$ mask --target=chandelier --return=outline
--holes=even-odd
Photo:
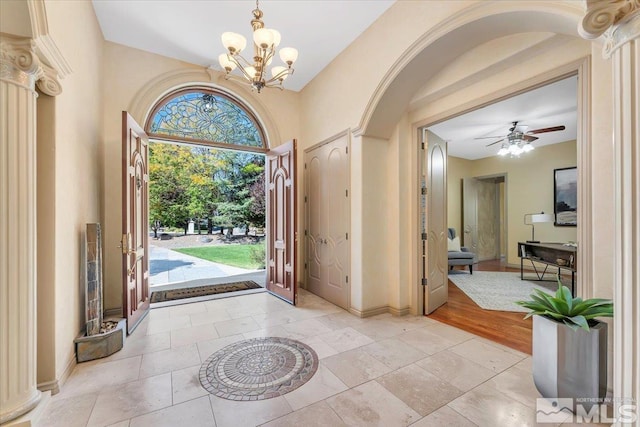
[[[256,8],[252,12],[254,18],[250,21],[253,29],[254,55],[251,63],[239,54],[245,49],[247,41],[242,35],[231,32],[224,32],[221,37],[222,43],[227,51],[218,57],[219,63],[226,72],[226,79],[236,78],[249,84],[259,93],[263,87],[275,87],[283,89],[282,82],[295,71],[292,67],[298,56],[298,51],[290,47],[280,49],[279,56],[286,66],[275,66],[271,68],[270,77],[267,72],[267,68],[271,63],[276,52],[276,48],[280,42],[281,36],[279,32],[273,29],[264,28],[264,24],[262,20],[263,12],[259,9],[258,0],[256,0]],[[240,76],[230,74],[236,67],[241,72]]]
[[[507,141],[503,143],[500,149],[497,154],[501,156],[505,156],[508,154],[512,157],[519,157],[521,153],[526,153],[534,150],[534,148],[529,141],[525,141],[524,137],[524,133],[519,131],[512,131],[507,137]]]

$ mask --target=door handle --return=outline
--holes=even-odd
[[[122,238],[120,243],[118,246],[122,251],[123,254],[128,255],[135,254],[136,250],[132,249],[131,246],[131,233],[127,233],[122,235]]]

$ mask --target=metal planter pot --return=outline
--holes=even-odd
[[[602,399],[606,396],[607,380],[607,327],[606,323],[600,323],[589,331],[581,329],[574,330],[563,324],[535,315],[533,319],[533,377],[536,387],[542,396],[546,398],[575,398]]]

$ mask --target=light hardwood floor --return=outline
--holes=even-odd
[[[532,318],[525,320],[523,313],[486,310],[482,309],[470,298],[449,280],[449,295],[448,302],[427,317],[458,328],[527,354],[531,354],[532,348]],[[497,260],[481,262],[474,266],[474,271],[519,271],[519,269],[509,267]]]

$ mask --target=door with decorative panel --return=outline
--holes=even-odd
[[[305,152],[305,201],[306,223],[305,233],[306,249],[306,284],[309,291],[345,309],[350,309],[349,262],[349,223],[350,219],[349,198],[349,171],[348,134],[345,132]]]

